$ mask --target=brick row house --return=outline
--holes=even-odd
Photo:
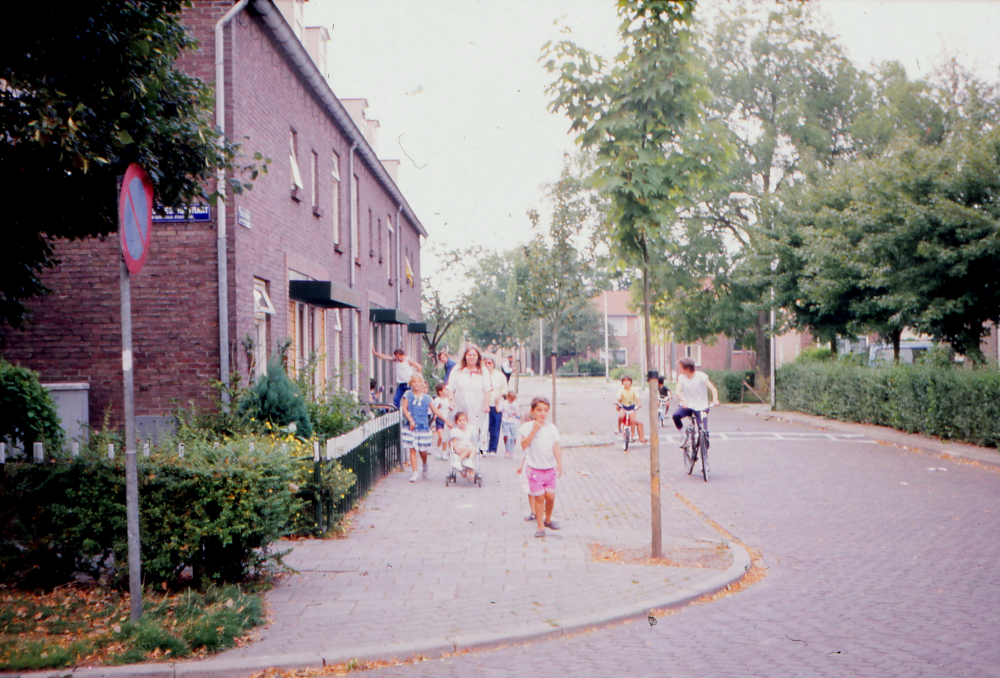
[[[155,220],[148,263],[131,281],[137,422],[140,432],[166,424],[177,405],[210,405],[211,381],[225,381],[234,372],[245,382],[267,370],[268,358],[287,343],[288,369],[295,374],[308,367],[317,388],[338,385],[366,395],[370,378],[391,386],[390,367],[372,359],[372,347],[386,353],[398,345],[419,356],[420,312],[420,246],[427,234],[396,184],[398,162],[378,159],[376,148],[377,121],[367,119],[364,99],[340,101],[332,92],[326,76],[326,28],[304,28],[302,0],[253,0],[235,5],[223,0],[196,0],[181,16],[201,48],[182,57],[178,67],[216,85],[226,136],[239,141],[248,159],[256,152],[272,159],[268,172],[255,181],[252,190],[195,212]],[[107,238],[58,243],[55,254],[63,263],[42,278],[55,293],[34,302],[32,319],[25,332],[11,332],[4,357],[37,370],[54,391],[84,393],[83,419],[98,427],[108,411],[114,424],[122,421],[122,389],[118,238],[114,233]],[[216,77],[216,33],[222,37],[221,79]]]

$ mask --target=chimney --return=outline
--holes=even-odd
[[[305,37],[304,46],[322,75],[326,78],[329,75],[327,69],[327,45],[330,39],[329,31],[325,27],[319,26],[314,26],[305,28]]]
[[[398,183],[398,169],[400,165],[400,161],[396,159],[380,159],[381,162],[392,179],[394,183]]]
[[[275,4],[293,31],[300,41],[304,41],[304,0],[274,0]]]
[[[363,98],[340,100],[348,112],[355,124],[365,137],[372,149],[377,152],[377,130],[379,126],[378,121],[369,119],[366,114],[366,110],[368,106],[367,100]]]

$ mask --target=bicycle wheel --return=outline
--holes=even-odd
[[[691,475],[695,464],[695,458],[693,452],[693,442],[691,430],[689,428],[685,433],[685,441],[683,446],[684,462],[685,470],[688,475]]]
[[[630,419],[626,419],[626,422],[623,433],[623,451],[627,451],[629,445],[631,433]]]
[[[707,459],[708,441],[706,436],[703,431],[699,438],[699,446],[700,450],[702,474],[706,483],[707,481]]]

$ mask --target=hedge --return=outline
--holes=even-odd
[[[720,402],[727,403],[740,403],[743,393],[743,382],[745,381],[752,386],[754,385],[754,373],[752,370],[742,371],[729,371],[705,370],[709,378],[719,391]]]
[[[888,426],[899,430],[994,447],[1000,442],[1000,372],[992,368],[937,367],[930,365],[905,365],[872,367],[835,363],[810,362],[785,365],[776,372],[776,404],[779,409],[797,411],[845,421]]]
[[[268,548],[290,527],[304,507],[293,481],[306,475],[295,457],[276,448],[277,443],[258,440],[252,452],[247,442],[234,440],[217,448],[206,443],[187,443],[184,458],[178,458],[175,446],[158,449],[149,457],[138,455],[143,577],[146,584],[167,583],[175,586],[190,575],[196,583],[239,581],[268,565],[275,555]],[[114,462],[89,451],[70,462],[60,461],[8,463],[3,471],[0,510],[0,580],[28,587],[56,585],[70,580],[77,571],[110,581],[122,581],[127,575],[124,455],[116,455]]]

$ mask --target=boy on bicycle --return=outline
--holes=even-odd
[[[680,403],[672,417],[677,430],[682,430],[682,419],[693,415],[698,421],[708,440],[708,425],[707,418],[702,417],[702,411],[709,409],[708,390],[712,393],[712,406],[719,406],[718,392],[706,373],[696,370],[694,361],[690,358],[685,357],[678,360],[679,372],[675,393]]]
[[[616,407],[620,413],[618,419],[618,432],[622,432],[622,427],[626,419],[626,413],[636,411],[640,404],[640,394],[638,390],[633,389],[631,376],[626,375],[621,378],[622,388],[619,392],[616,399]],[[637,429],[640,443],[645,443],[643,428],[641,423],[633,415],[630,422],[634,433]]]

